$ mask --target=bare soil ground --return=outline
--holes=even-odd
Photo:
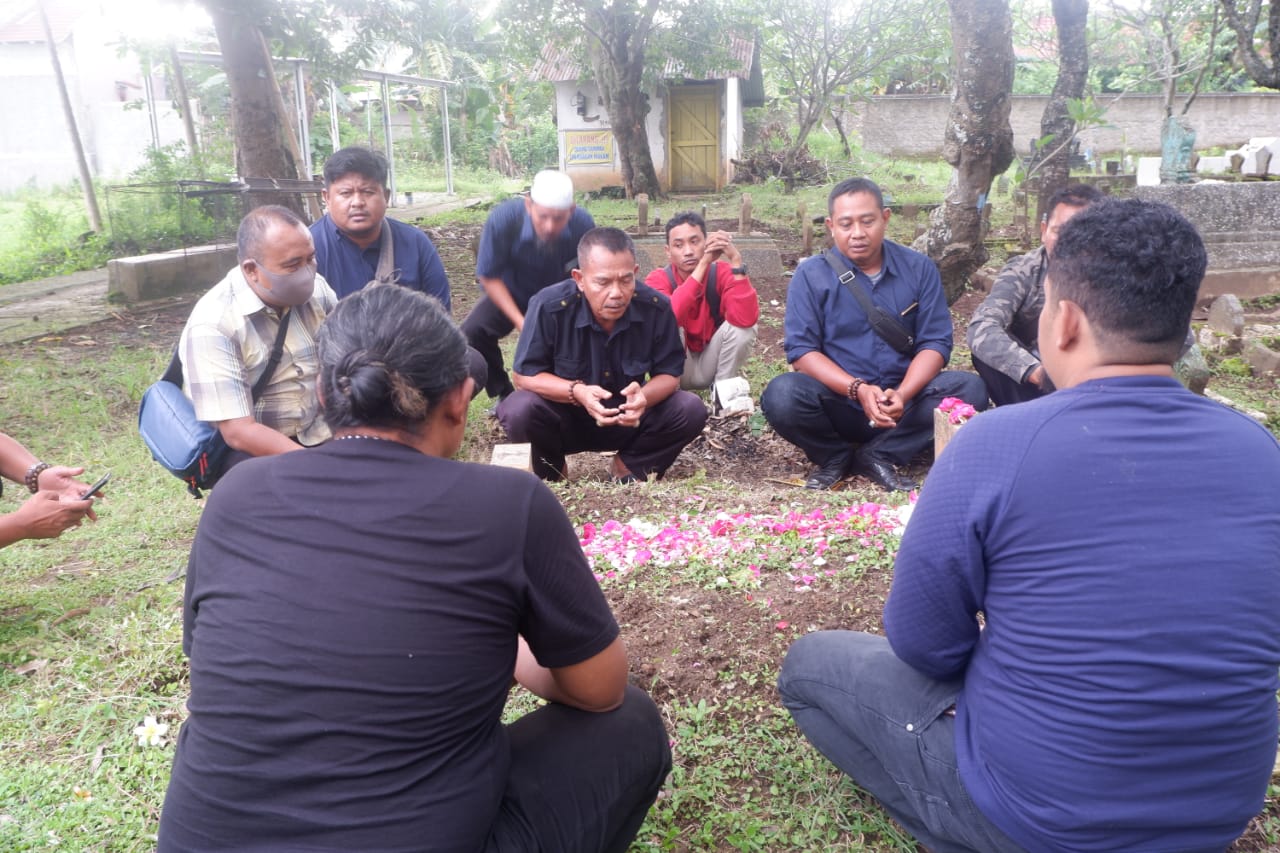
[[[607,593],[626,637],[636,682],[650,690],[660,705],[749,695],[771,705],[777,702],[772,678],[794,634],[821,628],[878,630],[891,575],[886,568],[840,586],[834,595],[816,595],[774,575],[753,595],[738,597],[687,587],[659,590],[613,587]],[[737,511],[760,513],[829,507],[833,499],[796,488],[809,468],[800,451],[775,436],[758,416],[713,421],[707,433],[687,448],[664,482],[638,488],[616,488],[605,483],[605,458],[585,453],[571,460],[571,482],[561,496],[607,519],[671,513],[677,503],[685,513]],[[89,356],[98,348],[148,346],[167,351],[180,332],[192,300],[179,299],[119,313],[110,319],[65,334],[63,344]],[[475,302],[474,253],[479,228],[445,226],[428,229],[453,283],[455,317],[461,319]],[[764,308],[754,355],[765,362],[781,362],[782,315],[787,278],[754,280]],[[800,244],[799,234],[755,223],[758,230],[772,230],[788,268],[795,266]],[[472,425],[480,444],[469,456],[487,460],[492,443],[504,440],[495,421]],[[1236,853],[1272,850],[1257,820],[1231,850]],[[850,500],[885,501],[888,497],[869,482],[856,477],[844,485]],[[954,305],[957,343],[963,345],[965,321],[983,295],[970,292]],[[1280,819],[1280,801],[1271,797],[1261,818]],[[920,479],[926,472],[930,460],[921,458],[907,472]],[[722,483],[732,483],[733,505],[726,506]],[[712,228],[736,229],[736,222],[710,222]],[[959,370],[969,368],[967,354],[953,360]],[[699,489],[703,478],[718,481],[715,489]],[[767,600],[769,615],[762,619],[761,607]]]

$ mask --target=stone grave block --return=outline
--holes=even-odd
[[[1140,157],[1137,166],[1137,186],[1156,186],[1161,183],[1160,174],[1161,157]]]
[[[1211,373],[1207,362],[1199,345],[1193,343],[1186,353],[1181,356],[1173,365],[1175,377],[1187,388],[1197,394],[1203,395]]]
[[[513,468],[532,473],[532,447],[530,443],[506,443],[493,446],[491,458],[491,464],[496,466]]]
[[[1248,143],[1240,149],[1242,161],[1240,170],[1242,174],[1252,176],[1262,176],[1267,174],[1271,159],[1272,151],[1270,146],[1278,141],[1274,138],[1258,138],[1250,139]]]
[[[1217,174],[1226,174],[1231,172],[1231,160],[1229,156],[1224,155],[1222,156],[1203,156],[1199,158],[1196,170],[1199,175]]]
[[[1235,354],[1241,352],[1243,345],[1244,313],[1239,299],[1233,294],[1225,294],[1212,301],[1208,321],[1200,331],[1198,342],[1203,349],[1226,354]]]
[[[1251,341],[1244,352],[1244,357],[1252,369],[1255,375],[1259,376],[1269,374],[1280,374],[1280,354],[1266,346],[1259,341]]]

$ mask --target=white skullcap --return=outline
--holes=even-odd
[[[555,170],[544,170],[536,173],[530,193],[530,198],[532,202],[542,207],[560,210],[568,209],[574,206],[574,188],[571,178],[565,173]]]

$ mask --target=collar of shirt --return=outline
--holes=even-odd
[[[240,315],[246,317],[261,311],[271,311],[279,313],[279,311],[266,304],[253,289],[245,277],[242,268],[238,266],[231,273],[230,286],[233,306]]]
[[[574,313],[573,324],[575,328],[590,328],[602,334],[606,334],[609,340],[629,328],[632,323],[643,322],[643,317],[635,310],[634,297],[624,313],[615,323],[613,329],[607,332],[599,323],[595,317],[587,300],[578,292],[578,299],[573,308]]]

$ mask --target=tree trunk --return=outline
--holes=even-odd
[[[293,120],[285,106],[266,39],[254,22],[248,19],[239,3],[205,0],[216,30],[231,96],[237,171],[242,178],[301,179],[301,159],[293,128]],[[248,208],[274,203],[286,206],[305,218],[307,214],[303,200],[299,195],[281,192],[256,192],[249,194]]]
[[[37,6],[47,44],[68,130],[76,157],[80,182],[86,207],[86,213],[90,228],[94,233],[102,233],[102,224],[91,174],[78,129],[73,106],[70,99],[58,54],[58,49],[53,37],[43,0]]]
[[[1266,31],[1266,49],[1260,53],[1255,42],[1261,10],[1261,0],[1242,0],[1242,8],[1237,7],[1237,0],[1221,0],[1229,24],[1237,36],[1237,53],[1250,77],[1260,86],[1280,90],[1280,2],[1273,1],[1269,4]]]
[[[1059,50],[1059,70],[1053,91],[1042,115],[1041,137],[1053,136],[1041,150],[1050,152],[1040,167],[1039,192],[1036,220],[1043,221],[1048,198],[1069,183],[1070,143],[1076,130],[1075,123],[1068,113],[1068,101],[1082,98],[1088,74],[1088,58],[1086,33],[1088,0],[1053,0],[1052,7],[1057,30]]]
[[[993,178],[1004,172],[1014,158],[1013,135],[1009,119],[1014,63],[1011,34],[1012,24],[1007,0],[948,0],[952,25],[954,81],[951,105],[944,140],[944,157],[954,168],[943,202],[931,215],[929,229],[913,246],[929,255],[939,268],[947,301],[952,304],[963,292],[969,275],[987,261],[988,255],[983,243],[987,227],[986,203]]]
[[[589,51],[593,74],[599,87],[617,146],[626,195],[632,199],[642,192],[653,198],[665,197],[656,175],[645,124],[649,108],[642,86],[646,42],[658,4],[657,0],[648,0],[634,15],[619,7],[626,4],[616,1],[611,7],[591,12],[595,26],[589,29],[595,38]]]
[[[205,177],[203,161],[200,155],[195,127],[183,69],[176,46],[171,42],[168,48],[172,67],[175,92],[179,101],[183,120],[187,146],[187,152],[197,171],[197,177],[202,179]]]

